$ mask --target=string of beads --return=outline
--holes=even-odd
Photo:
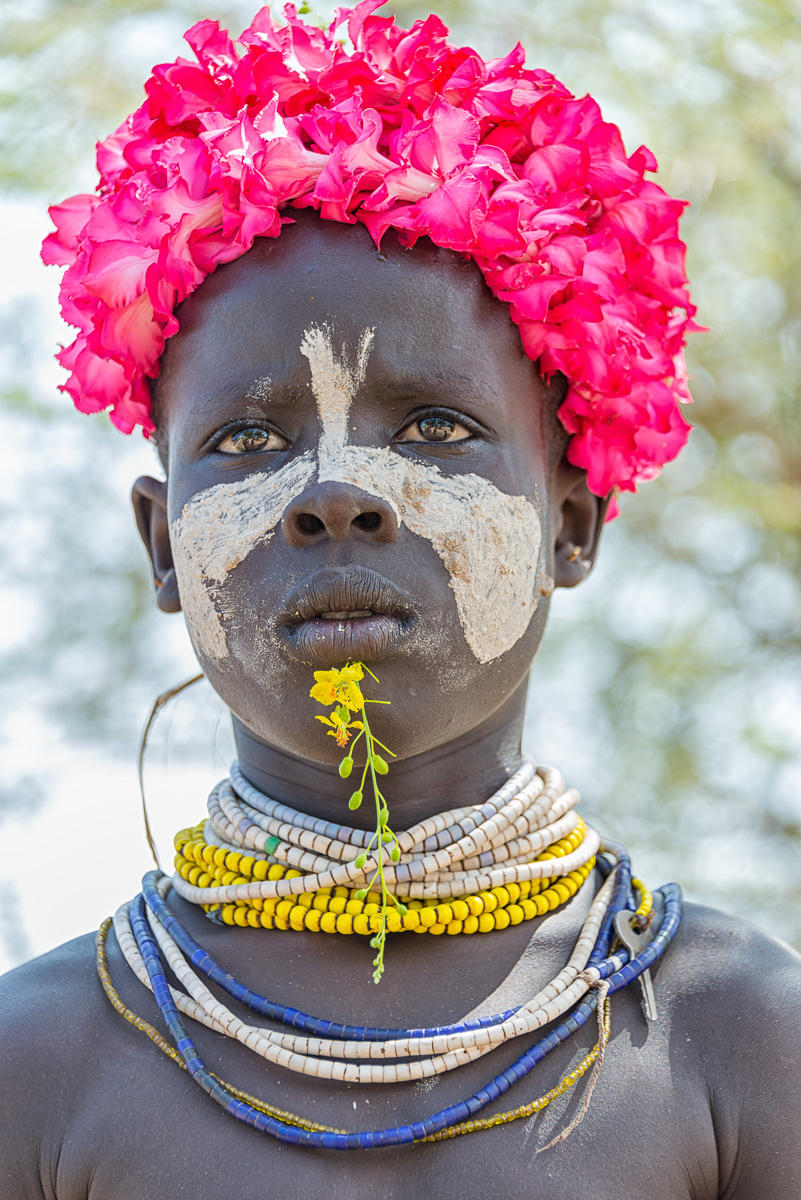
[[[490,1117],[461,1123],[419,1140],[425,1142],[447,1140],[470,1133],[483,1131],[537,1114],[575,1085],[598,1060],[600,1046],[597,1042],[576,1067],[566,1073],[556,1086],[536,1099]],[[186,1063],[181,1054],[146,1020],[123,1004],[112,982],[108,969],[106,942],[113,918],[106,918],[101,925],[96,938],[97,972],[106,997],[119,1014],[147,1037],[183,1071],[187,1071]],[[346,1130],[314,1122],[298,1114],[280,1108],[235,1087],[210,1071],[214,1078],[234,1096],[266,1114],[286,1123],[305,1129],[322,1132],[348,1134]],[[610,1034],[611,1006],[608,998],[604,1005],[604,1036],[608,1042]]]
[[[586,880],[595,864],[595,855],[577,869],[556,877],[549,885],[546,879],[525,880],[445,901],[410,899],[405,914],[391,908],[387,914],[388,931],[454,935],[491,932],[550,913],[569,901]],[[338,887],[303,893],[291,899],[257,899],[231,904],[203,906],[206,912],[227,925],[271,929],[369,935],[377,933],[381,925],[379,893],[369,892],[361,899],[357,888]],[[252,879],[273,881],[298,876],[300,872],[204,840],[205,822],[175,835],[175,870],[181,878],[197,888],[246,884]],[[573,831],[536,857],[538,863],[569,856],[581,846],[586,834],[586,825],[579,817]]]
[[[144,1034],[172,1061],[183,1070],[187,1070],[185,1061],[179,1051],[164,1038],[155,1027],[124,1004],[113,985],[108,968],[106,944],[108,932],[112,925],[112,918],[108,917],[102,922],[96,937],[96,969],[103,990],[112,1007],[127,1021]],[[320,1124],[288,1111],[269,1104],[210,1073],[229,1091],[238,1099],[279,1120],[310,1130],[330,1132],[347,1132],[337,1128]]]
[[[363,1149],[414,1142],[475,1119],[475,1115],[525,1075],[553,1049],[574,1034],[592,1015],[596,1007],[596,995],[590,995],[573,1008],[569,1016],[536,1042],[509,1068],[467,1099],[422,1120],[384,1130],[362,1131],[343,1134],[306,1130],[274,1118],[239,1099],[207,1070],[191,1039],[185,1032],[162,966],[157,944],[150,934],[140,906],[134,902],[132,923],[137,943],[142,952],[159,1007],[189,1072],[198,1084],[233,1116],[261,1131],[294,1144],[312,1145],[333,1149]],[[610,993],[627,984],[655,962],[674,935],[680,916],[680,893],[674,884],[659,890],[664,903],[664,914],[651,944],[630,963],[625,951],[607,954],[615,912],[626,906],[622,903],[630,893],[630,878],[626,878],[626,862],[618,860],[611,876],[614,883],[611,903],[606,912],[612,919],[603,921],[590,959],[593,964],[584,973],[588,987],[597,987],[602,980],[606,981]]]
[[[398,861],[393,861],[387,849],[382,871],[392,892],[407,903],[413,899],[443,901],[491,891],[498,887],[555,881],[587,866],[598,850],[599,836],[572,811],[580,798],[574,789],[566,789],[561,774],[551,767],[537,767],[526,758],[517,771],[484,804],[447,810],[397,834]],[[276,901],[341,888],[356,891],[368,889],[378,864],[367,832],[311,817],[267,797],[246,780],[235,762],[229,780],[221,781],[209,795],[207,820],[200,838],[188,837],[179,852],[194,841],[216,846],[209,863],[201,854],[185,874],[175,874],[172,885],[185,900],[208,909],[215,905],[252,905],[254,901]],[[582,829],[569,851],[549,857],[544,853]],[[484,915],[483,909],[438,924]],[[209,868],[226,866],[219,881]],[[536,903],[530,891],[522,897]],[[489,902],[489,912],[499,907]]]
[[[498,1013],[431,1028],[381,1029],[332,1021],[272,1001],[239,982],[194,940],[165,902],[172,881],[157,871],[144,876],[142,894],[119,909],[113,920],[117,941],[133,973],[152,991],[174,1045],[124,1005],[111,984],[98,935],[98,972],[110,1002],[235,1118],[285,1142],[337,1149],[361,1149],[462,1136],[534,1114],[594,1068],[579,1119],[586,1109],[608,1037],[608,996],[646,971],[670,943],[680,920],[681,896],[674,884],[658,890],[661,914],[656,918],[650,891],[631,877],[629,858],[620,846],[604,842],[573,812],[578,794],[565,788],[558,772],[526,762],[485,804],[443,812],[398,835],[401,859],[384,865],[409,908],[397,917],[396,932],[487,933],[556,910],[582,887],[596,864],[603,880],[586,910],[573,950],[562,970],[523,1004]],[[213,789],[206,822],[177,834],[174,888],[219,923],[347,934],[372,934],[378,906],[363,884],[375,868],[364,849],[367,833],[309,817],[260,794],[234,766],[231,779]],[[183,1025],[184,1016],[239,1042],[264,1059],[303,1075],[363,1084],[429,1079],[483,1056],[512,1039],[536,1033],[537,1039],[513,1064],[468,1099],[406,1125],[381,1130],[345,1131],[313,1122],[239,1090],[208,1069]],[[485,1118],[477,1115],[596,1014],[599,1042],[558,1084],[536,1100]],[[626,909],[637,928],[651,921],[652,942],[632,959],[624,948],[614,949],[615,917]],[[253,1025],[236,1015],[203,981],[202,976],[273,1026]]]
[[[319,1036],[309,1037],[259,1028],[245,1023],[211,993],[195,973],[173,934],[179,932],[179,924],[163,902],[169,881],[153,872],[143,880],[143,896],[117,911],[114,922],[117,939],[130,966],[145,985],[152,984],[138,931],[155,943],[186,994],[172,990],[172,998],[177,1007],[197,1021],[240,1042],[266,1060],[298,1073],[345,1082],[383,1084],[430,1078],[479,1058],[512,1038],[535,1031],[561,1016],[587,993],[593,983],[583,975],[609,902],[614,880],[610,878],[602,886],[589,911],[568,964],[526,1004],[477,1028],[468,1020],[444,1029],[398,1031],[389,1038]],[[393,1062],[355,1062],[350,1060],[401,1059]],[[253,1008],[244,990],[235,995]]]

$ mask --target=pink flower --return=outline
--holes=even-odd
[[[153,433],[148,380],[156,376],[165,341],[179,329],[174,310],[220,264],[244,254],[257,236],[278,237],[293,207],[314,207],[324,219],[365,224],[377,242],[392,227],[409,246],[421,237],[472,257],[494,295],[508,304],[524,348],[546,378],[561,371],[570,383],[559,415],[570,435],[569,458],[587,471],[589,487],[600,496],[633,490],[679,452],[689,432],[679,407],[690,399],[682,350],[688,333],[698,329],[688,294],[678,222],[684,206],[644,177],[657,163],[645,146],[627,157],[618,128],[604,120],[592,97],[576,98],[547,71],[526,69],[522,47],[487,63],[472,48],[452,46],[441,20],[433,14],[406,30],[377,14],[381,0],[363,0],[353,8],[339,9],[327,31],[306,23],[289,4],[281,25],[263,8],[236,43],[213,21],[199,21],[185,36],[194,56],[156,66],[145,86],[146,101],[97,147],[98,194],[75,196],[50,210],[56,230],[42,244],[43,261],[65,267],[60,294],[63,315],[79,332],[58,357],[70,374],[64,386],[82,412],[108,409],[117,428]]]

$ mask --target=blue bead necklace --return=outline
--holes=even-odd
[[[598,990],[588,993],[545,1035],[538,1039],[510,1066],[467,1099],[416,1122],[387,1129],[340,1133],[303,1129],[270,1116],[235,1096],[205,1065],[184,1025],[166,978],[164,957],[150,927],[147,910],[162,924],[193,965],[248,1008],[288,1028],[297,1029],[316,1037],[378,1042],[402,1038],[416,1040],[496,1027],[520,1011],[519,1007],[483,1018],[469,1018],[451,1025],[405,1030],[367,1027],[329,1021],[274,1002],[244,986],[222,968],[188,933],[162,899],[157,873],[150,872],[143,881],[143,892],[129,907],[130,926],[161,1014],[193,1080],[234,1118],[284,1142],[330,1149],[367,1149],[412,1143],[470,1119],[530,1072],[549,1053],[583,1026],[598,1009]],[[601,983],[609,995],[637,979],[658,960],[674,936],[681,917],[681,891],[674,883],[657,890],[664,907],[651,943],[632,958],[623,947],[610,955],[616,913],[634,908],[629,859],[621,847],[606,843],[598,864],[602,872],[615,871],[614,888],[586,967],[596,990]]]

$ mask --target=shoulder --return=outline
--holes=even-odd
[[[798,1048],[801,1028],[801,955],[785,943],[743,919],[703,906],[689,903],[685,905],[680,927],[659,971],[660,989],[667,994],[673,1016],[689,1034],[702,1030],[709,1050],[737,1049],[743,1054],[766,1041],[763,1051],[777,1058],[793,1044]]]
[[[96,933],[89,933],[68,942],[0,976],[0,1088],[4,1088],[13,1077],[14,1063],[27,1063],[48,1086],[68,1072],[73,1085],[82,1078],[90,1075],[102,1055],[109,1029],[117,1029],[119,1021],[103,992],[97,970]],[[109,969],[119,977],[122,956],[114,938],[110,937],[107,944]]]
[[[670,987],[678,1000],[703,1007],[710,1003],[723,1008],[741,1009],[743,1005],[763,1011],[776,1005],[777,999],[792,1006],[801,1005],[801,955],[785,943],[746,920],[702,905],[686,903],[674,946],[665,957]]]
[[[702,1074],[708,1091],[718,1147],[722,1197],[733,1200],[761,1195],[800,1195],[801,1187],[801,955],[780,940],[742,919],[695,904],[687,904],[679,931],[659,973],[658,994],[666,992],[671,1019],[671,1055],[691,1054]]]
[[[55,1180],[47,1164],[56,1164],[76,1109],[76,1098],[86,1096],[86,1083],[97,1063],[107,1018],[103,1008],[105,1001],[96,976],[94,935],[89,934],[72,941],[0,977],[0,1175],[0,1194],[13,1198],[55,1194]]]
[[[92,999],[96,999],[97,981],[95,963],[95,935],[87,934],[69,942],[0,976],[0,1010],[3,1014],[0,1042],[4,1058],[25,1046],[28,1053],[44,1055],[49,1044],[55,1039],[62,1045],[69,1030],[75,1038],[81,1035],[84,1026],[91,1024]]]

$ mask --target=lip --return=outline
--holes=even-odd
[[[278,618],[278,631],[290,654],[301,661],[330,664],[347,660],[376,661],[396,651],[409,635],[417,616],[409,597],[383,576],[365,567],[353,566],[345,568],[330,568],[315,572],[290,593]]]

